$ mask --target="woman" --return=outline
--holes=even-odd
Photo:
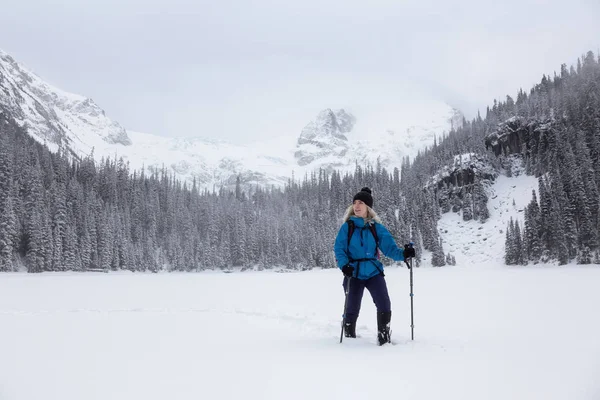
[[[337,235],[334,246],[334,251],[338,266],[344,274],[343,284],[348,296],[344,319],[344,332],[346,337],[356,338],[356,323],[359,313],[364,289],[369,290],[377,309],[378,344],[382,345],[391,341],[390,334],[391,304],[383,271],[384,267],[380,261],[377,249],[381,250],[384,255],[396,261],[404,261],[404,251],[397,246],[392,236],[382,223],[373,209],[373,199],[371,190],[366,186],[354,196],[352,205],[348,207],[344,217],[344,222]],[[352,232],[352,223],[354,227]]]

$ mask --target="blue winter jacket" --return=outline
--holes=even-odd
[[[375,239],[364,219],[356,216],[349,217],[355,223],[355,229],[348,245],[348,224],[344,223],[341,227],[337,235],[334,246],[334,251],[338,267],[341,268],[346,265],[354,266],[354,277],[364,280],[368,279],[382,272],[384,268],[382,263],[376,257],[376,244]],[[379,249],[386,256],[396,261],[404,261],[403,249],[397,246],[394,239],[387,229],[381,224],[374,221],[369,222],[375,225],[379,243]],[[364,261],[353,261],[360,259],[369,259]]]

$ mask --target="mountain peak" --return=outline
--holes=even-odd
[[[19,125],[27,127],[28,133],[39,141],[48,143],[50,147],[55,147],[65,146],[77,155],[88,155],[95,143],[102,142],[111,144],[130,145],[131,143],[126,131],[121,125],[107,117],[104,111],[91,99],[61,90],[47,83],[4,51],[0,50],[0,109],[5,111],[12,115]]]
[[[339,157],[343,156],[346,152],[348,148],[348,140],[345,134],[351,132],[357,119],[352,114],[348,113],[343,109],[335,110],[328,108],[320,111],[315,120],[307,124],[303,129],[297,143],[297,150],[294,155],[299,165],[303,166],[311,163],[316,159],[330,156]]]
[[[333,140],[337,139],[347,141],[345,134],[350,132],[354,126],[356,119],[352,114],[348,113],[343,109],[335,110],[328,108],[319,112],[315,120],[310,122],[304,127],[298,140],[298,145],[307,144],[311,143],[316,144],[325,140]]]

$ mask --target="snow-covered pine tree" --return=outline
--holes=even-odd
[[[13,203],[13,192],[12,188],[13,174],[11,154],[11,144],[8,139],[4,135],[0,134],[0,272],[13,270],[13,261],[14,245],[17,234],[17,225],[16,216]]]
[[[511,218],[506,230],[505,241],[505,257],[504,257],[506,265],[516,265],[517,261],[515,236],[514,229],[515,231],[514,221],[511,216]]]

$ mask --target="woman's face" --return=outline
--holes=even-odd
[[[354,214],[359,217],[366,218],[367,216],[367,206],[363,201],[359,200],[354,200],[353,205]]]

